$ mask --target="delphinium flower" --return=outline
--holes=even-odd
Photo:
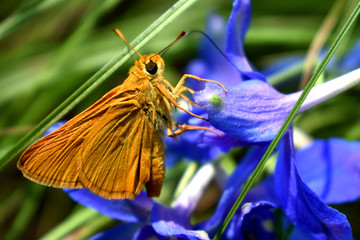
[[[274,174],[268,176],[260,183],[253,188],[246,197],[241,211],[237,212],[225,233],[226,239],[245,239],[253,237],[253,239],[273,239],[275,234],[284,235],[288,234],[291,239],[352,239],[350,226],[345,216],[336,210],[328,206],[327,203],[342,203],[352,201],[360,197],[359,187],[351,188],[346,193],[338,190],[347,188],[349,181],[359,181],[359,175],[355,167],[360,163],[359,142],[351,143],[339,139],[319,140],[309,146],[294,153],[291,131],[289,131],[280,143],[276,169]],[[249,167],[258,163],[252,159],[247,159],[238,165],[225,187],[223,195],[212,218],[202,223],[200,227],[208,231],[217,231],[216,227],[224,218],[239,194],[244,181],[238,181],[239,176],[250,171]],[[260,149],[256,149],[257,154],[265,153]],[[325,147],[331,147],[331,151],[326,151]],[[303,172],[306,177],[303,181]],[[252,218],[247,214],[253,214]],[[343,181],[344,178],[349,178]]]
[[[243,41],[250,22],[250,1],[234,1],[234,8],[227,27],[226,36],[226,55],[228,59],[225,59],[208,41],[204,40],[200,53],[200,58],[193,62],[188,68],[191,73],[205,78],[218,79],[227,87],[228,93],[221,92],[220,88],[213,84],[198,84],[194,87],[197,90],[193,96],[196,102],[204,109],[209,116],[210,124],[225,133],[227,137],[232,136],[238,145],[239,142],[243,145],[269,141],[272,140],[301,93],[300,91],[289,95],[281,94],[277,90],[267,83],[263,75],[253,70],[245,55],[243,48]],[[301,108],[299,113],[303,112],[316,105],[349,88],[358,82],[358,78],[351,78],[347,75],[339,78],[314,87]],[[209,21],[209,26],[210,36],[217,35],[222,21],[217,16],[213,16]],[[221,138],[214,136],[215,142],[221,142]],[[352,76],[357,75],[353,71]],[[208,137],[212,135],[206,133]],[[228,137],[224,139],[228,142]],[[210,140],[207,136],[206,140]]]
[[[253,74],[252,78],[248,76],[251,68],[245,57],[241,43],[245,34],[229,36],[233,31],[228,29],[226,54],[233,63],[241,62],[237,66],[240,74],[243,78],[231,87],[227,87],[228,93],[224,94],[213,85],[209,84],[201,91],[197,91],[194,95],[195,102],[205,109],[212,125],[226,134],[244,143],[250,143],[254,144],[266,142],[272,140],[300,94],[300,92],[288,95],[284,95],[279,93],[261,78]],[[283,170],[275,171],[276,188],[280,205],[273,203],[274,207],[282,206],[284,212],[295,225],[308,234],[319,239],[351,239],[351,229],[344,215],[329,207],[302,182],[297,172],[293,157],[292,141],[289,137],[282,151],[287,158],[286,167],[276,167]],[[351,87],[359,79],[350,79],[347,75],[342,78],[327,82],[314,88],[300,110],[302,112],[327,99],[341,90],[341,86],[345,86],[347,80]],[[194,74],[199,69],[198,73],[207,78],[212,77],[205,74],[211,71],[211,63],[207,64],[204,58],[202,66],[198,68],[192,67]],[[250,4],[246,1],[234,1],[234,7],[244,11]],[[344,159],[358,164],[359,160],[344,154]],[[358,193],[353,192],[356,197],[344,197],[343,202],[350,201],[358,198]],[[231,207],[222,205],[219,209],[229,209]],[[214,220],[219,221],[219,216],[213,215]],[[341,179],[333,178],[340,183]],[[243,170],[239,170],[238,174],[242,174]],[[343,188],[346,184],[339,183]],[[210,67],[204,71],[204,66]],[[282,157],[278,161],[280,166]],[[294,184],[289,187],[288,182]],[[248,21],[242,19],[243,22],[248,23]],[[242,24],[243,29],[248,28]],[[243,17],[250,14],[242,14]],[[230,22],[228,27],[232,28]],[[336,194],[341,195],[341,191]],[[240,40],[236,41],[237,36]]]
[[[206,188],[213,177],[217,168],[215,163],[207,163],[202,166],[180,196],[168,207],[149,199],[141,194],[134,200],[108,200],[100,198],[86,189],[74,190],[66,190],[74,200],[86,206],[94,208],[106,215],[125,222],[114,228],[94,236],[93,239],[126,238],[141,239],[152,237],[160,239],[171,236],[181,239],[208,239],[214,236],[241,191],[241,187],[258,163],[269,143],[274,137],[299,96],[301,92],[286,95],[280,93],[267,83],[265,77],[254,69],[246,58],[243,47],[243,41],[250,22],[250,1],[234,0],[233,10],[228,22],[226,34],[226,58],[217,51],[207,45],[203,45],[203,56],[189,66],[190,72],[201,77],[214,79],[224,84],[229,92],[225,93],[217,85],[190,83],[195,92],[193,100],[206,111],[195,110],[209,118],[211,126],[217,129],[224,137],[219,137],[208,132],[193,132],[185,133],[177,140],[185,150],[180,152],[175,143],[167,143],[167,157],[171,155],[180,158],[196,159],[202,162],[209,161],[234,146],[245,145],[250,146],[248,151],[227,181],[216,209],[212,216],[200,223],[191,224],[190,219]],[[305,150],[300,150],[295,156],[291,128],[279,144],[278,161],[275,172],[267,177],[249,192],[241,209],[237,211],[222,238],[227,239],[274,239],[277,234],[288,234],[293,239],[351,239],[351,228],[345,216],[326,203],[341,203],[358,199],[360,193],[355,189],[360,189],[356,183],[346,195],[339,192],[350,180],[343,180],[345,175],[360,184],[356,171],[349,170],[360,162],[357,149],[358,143],[339,142],[335,140],[329,140],[329,144],[335,144],[333,152],[320,152],[326,141]],[[344,76],[317,86],[312,91],[300,110],[302,112],[342,91],[355,83],[348,75]],[[222,20],[214,16],[209,19],[208,29],[215,39],[221,38]],[[178,120],[194,124],[198,120],[180,114]],[[320,156],[304,166],[302,159],[307,159],[316,152]],[[312,164],[323,164],[321,168],[304,169]],[[341,162],[337,154],[345,152]],[[326,165],[326,161],[334,161],[334,165]],[[337,171],[331,171],[327,167],[336,167]]]

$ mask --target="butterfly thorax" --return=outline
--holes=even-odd
[[[162,77],[165,65],[163,59],[158,55],[152,54],[143,56],[138,60],[136,60],[134,66],[130,69],[128,78],[124,84],[131,88],[137,88],[140,93],[137,99],[139,102],[142,110],[149,120],[150,124],[162,135],[167,126],[173,127],[172,110],[173,106],[171,102],[156,88],[159,87],[166,90],[169,95],[174,98],[174,97],[170,88],[170,84]]]

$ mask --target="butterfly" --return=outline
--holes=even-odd
[[[218,84],[226,91],[222,85],[215,81],[185,74],[175,88],[163,78],[165,64],[160,54],[186,34],[182,32],[175,41],[158,53],[142,56],[128,43],[120,31],[115,29],[116,34],[140,57],[129,70],[128,76],[124,82],[110,91],[87,109],[53,132],[41,138],[26,150],[19,159],[17,165],[25,177],[37,183],[58,188],[85,188],[102,197],[110,199],[134,199],[145,187],[148,197],[156,197],[160,195],[165,173],[163,135],[165,128],[169,136],[174,137],[188,130],[207,130],[216,132],[206,127],[177,124],[172,115],[172,109],[176,107],[196,117],[207,120],[181,107],[176,100],[181,97],[191,104],[197,105],[183,95],[183,92],[192,90],[184,86],[185,79],[189,78]]]

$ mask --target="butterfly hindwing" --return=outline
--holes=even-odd
[[[93,126],[89,134],[90,137],[83,143],[84,147],[81,165],[80,180],[84,183],[85,187],[90,189],[101,196],[109,198],[133,198],[140,193],[146,183],[150,180],[151,162],[153,130],[146,117],[140,110],[124,111],[122,107],[115,106],[108,109],[107,113]]]

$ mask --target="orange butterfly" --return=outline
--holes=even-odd
[[[129,75],[123,84],[113,89],[94,104],[55,131],[39,140],[27,149],[22,155],[17,165],[26,177],[35,182],[49,186],[63,188],[87,188],[102,197],[110,199],[133,199],[146,187],[148,197],[156,197],[160,195],[165,172],[164,159],[164,153],[162,139],[163,130],[166,129],[169,136],[173,137],[189,130],[200,129],[214,131],[205,127],[177,124],[172,117],[172,107],[177,107],[194,116],[206,120],[182,108],[176,101],[180,96],[191,104],[194,104],[181,93],[185,91],[193,91],[183,85],[186,78],[193,78],[197,80],[217,83],[226,91],[223,86],[215,81],[204,79],[191,75],[184,75],[174,89],[162,76],[164,71],[165,63],[159,54],[168,48],[186,33],[182,32],[177,39],[159,53],[142,56],[127,42],[119,30],[115,29],[115,31],[140,57],[129,70]],[[173,131],[175,127],[179,128]]]

